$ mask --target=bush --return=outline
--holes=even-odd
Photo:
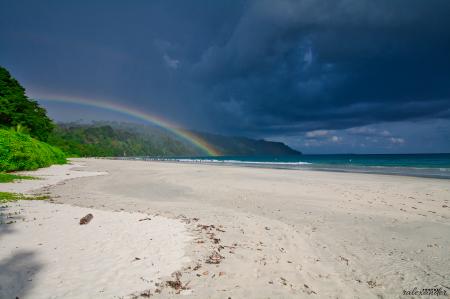
[[[66,159],[65,155],[61,150],[46,143],[37,140],[23,133],[0,129],[0,171],[31,170],[52,165],[53,164],[62,164],[66,163]]]

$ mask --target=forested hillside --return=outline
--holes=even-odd
[[[255,156],[269,155],[273,156],[278,155],[301,155],[301,152],[295,150],[283,143],[263,140],[259,140],[243,137],[224,136],[220,135],[205,133],[198,133],[201,137],[209,143],[214,145],[223,155],[228,156],[241,155],[250,156],[257,155]]]
[[[105,157],[110,156],[168,156],[195,155],[200,154],[198,150],[188,146],[179,141],[172,136],[155,131],[155,134],[145,134],[134,131],[128,128],[121,128],[117,123],[114,127],[109,123],[99,123],[91,125],[70,123],[68,124],[59,124],[52,133],[49,138],[48,142],[60,148],[69,155],[82,157],[89,156]]]
[[[141,124],[109,122],[96,122],[91,124],[69,123],[58,124],[47,142],[62,149],[70,155],[75,156],[195,156],[206,155],[200,149],[185,141],[159,128]],[[195,132],[195,134],[213,146],[223,155],[297,155],[301,153],[290,148],[283,143],[258,140],[242,137],[232,137]]]

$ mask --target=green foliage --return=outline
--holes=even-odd
[[[13,201],[21,200],[25,196],[22,194],[6,192],[0,192],[0,203],[12,202]]]
[[[18,132],[22,132],[29,133],[31,136],[43,141],[47,140],[48,136],[54,127],[53,122],[48,117],[44,108],[40,107],[37,102],[28,98],[25,93],[25,89],[21,86],[17,80],[13,78],[7,70],[0,66],[0,128],[8,128],[15,127]]]
[[[32,138],[28,135],[8,130],[0,129],[0,171],[31,170],[52,165],[53,164],[62,164],[66,163],[65,154],[59,149],[48,144]]]
[[[50,198],[47,196],[42,196],[24,195],[19,193],[1,192],[0,193],[0,204],[4,204],[4,203],[16,201],[21,200],[44,200]]]
[[[59,124],[49,137],[48,143],[58,147],[71,156],[87,156],[102,157],[107,156],[111,157],[118,156],[201,156],[206,155],[203,151],[190,143],[179,139],[159,128],[145,125],[127,123],[107,122],[97,122],[93,124],[81,124],[77,123]],[[195,132],[195,134],[216,148],[224,155],[297,155],[302,154],[290,148],[283,143],[249,139],[250,138],[224,136]]]
[[[193,150],[181,142],[166,134],[153,132],[152,134],[146,134],[134,131],[128,128],[119,128],[104,124],[100,125],[65,124],[67,125],[58,125],[49,137],[48,142],[51,144],[60,148],[70,156],[86,157],[84,156],[104,157],[127,156],[171,156],[195,154]]]
[[[35,177],[29,176],[16,175],[7,173],[1,173],[0,171],[0,183],[3,183],[12,182],[16,180],[29,179],[36,179]]]
[[[15,132],[27,134],[30,134],[29,129],[21,124],[17,124],[16,127],[12,127],[11,130]]]

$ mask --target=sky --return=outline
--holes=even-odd
[[[113,102],[161,117],[184,128],[220,134],[245,136],[283,142],[306,153],[397,153],[450,152],[450,0],[355,0],[193,1],[118,1],[0,0],[0,64],[8,69],[25,87],[29,96],[39,100],[56,121],[66,121],[100,119],[127,121],[129,117],[100,109],[45,101],[60,97]]]

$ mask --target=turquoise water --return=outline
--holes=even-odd
[[[403,175],[429,177],[450,179],[450,154],[375,154],[367,155],[345,154],[337,155],[310,155],[288,156],[233,156],[211,157],[185,157],[163,158],[148,157],[134,158],[136,159],[173,161],[189,163],[234,164],[244,166],[280,168],[295,168],[317,170],[374,173]]]

